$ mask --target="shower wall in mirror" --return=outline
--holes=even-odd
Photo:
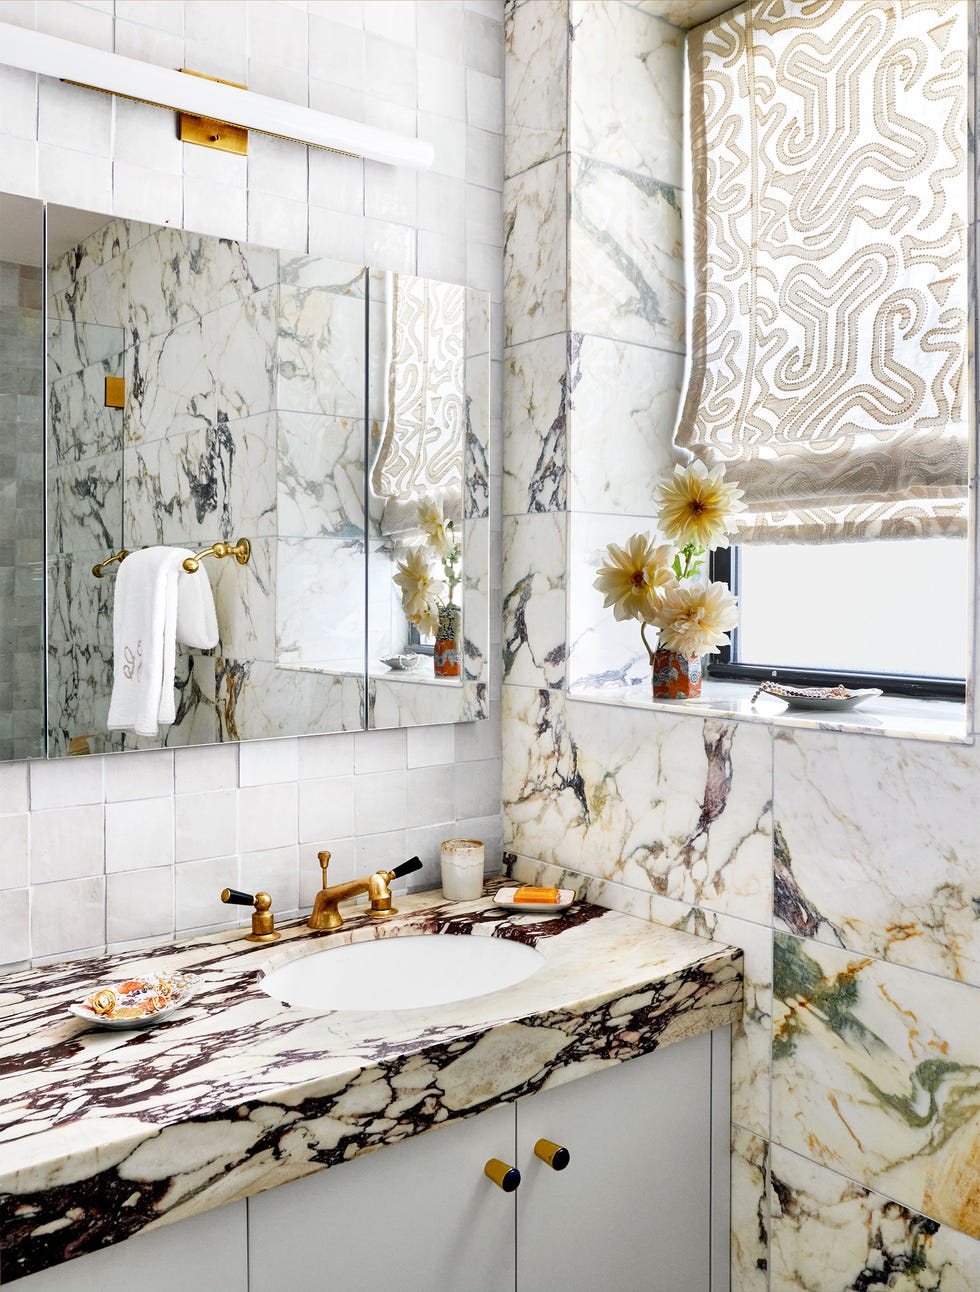
[[[486,507],[466,501],[459,528],[468,548],[457,596],[465,627],[459,644],[466,663],[456,678],[436,677],[432,644],[414,635],[395,579],[401,550],[386,538],[373,496],[370,527],[365,526],[369,475],[366,392],[401,382],[401,364],[384,345],[368,344],[368,272],[362,267],[80,212],[49,207],[48,278],[48,732],[49,752],[188,744],[356,729],[364,726],[459,721],[485,714],[486,618]],[[213,651],[178,647],[176,720],[154,740],[106,729],[112,678],[112,622],[116,563],[94,578],[91,567],[119,551],[160,544],[197,550],[241,537],[252,545],[248,563],[206,558],[200,570],[214,588],[220,639]],[[456,478],[461,499],[474,461],[485,483],[486,415],[465,412],[487,396],[480,355],[488,357],[486,310],[480,295],[449,287],[461,300]],[[391,611],[384,624],[366,608],[384,601]],[[391,671],[413,654],[417,673]],[[122,394],[111,390],[106,378],[123,378]]]
[[[44,665],[43,606],[44,595],[43,460],[43,244],[41,203],[11,196],[0,200],[0,760],[40,756],[44,749]]]

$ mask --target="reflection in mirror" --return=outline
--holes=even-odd
[[[488,521],[487,447],[489,370],[489,314],[486,296],[459,286],[393,273],[372,275],[369,309],[369,469],[367,510],[369,531],[368,666],[371,679],[369,725],[399,726],[421,721],[448,721],[486,716]]]
[[[41,756],[44,748],[44,627],[43,504],[43,222],[41,202],[0,194],[0,760]]]
[[[455,598],[464,618],[461,674],[434,703],[368,674],[366,563],[385,562],[384,593],[373,577],[370,587],[402,621],[375,635],[372,659],[404,639],[407,625],[392,584],[394,544],[383,528],[386,499],[372,495],[371,530],[366,544],[367,273],[363,267],[53,206],[48,215],[48,561],[51,578],[48,620],[48,744],[49,754],[191,744],[359,729],[370,719],[378,725],[460,721],[486,714],[487,568],[486,472],[488,321],[483,295],[413,279],[424,300],[454,302],[452,338],[431,311],[412,320],[412,334],[426,356],[452,351],[454,399],[428,405],[417,420],[454,458],[438,465],[455,490],[455,528],[468,555]],[[177,646],[175,720],[161,724],[156,739],[107,728],[113,673],[114,586],[121,564],[106,559],[151,545],[184,548],[193,553],[243,538],[251,545],[247,562],[205,556],[197,574],[213,588],[219,639],[215,648]],[[371,345],[370,384],[400,391],[412,385],[411,356]],[[388,490],[413,449],[395,420],[379,478]]]

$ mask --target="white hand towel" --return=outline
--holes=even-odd
[[[194,554],[183,548],[154,547],[133,552],[122,562],[116,576],[114,604],[114,681],[107,726],[111,730],[133,730],[139,735],[156,736],[160,725],[170,725],[176,716],[174,690],[177,639],[196,648],[212,648],[218,641],[217,620],[209,581],[203,569],[189,575],[181,569],[184,558]]]

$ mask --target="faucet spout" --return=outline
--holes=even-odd
[[[316,931],[334,931],[342,926],[343,918],[339,910],[340,903],[365,893],[369,896],[369,914],[375,918],[386,918],[397,913],[392,904],[392,897],[389,885],[393,880],[422,868],[422,861],[417,856],[391,870],[379,870],[365,877],[330,886],[325,882],[330,856],[329,850],[317,853],[323,876],[322,888],[316,895],[312,912],[307,923],[308,927]]]

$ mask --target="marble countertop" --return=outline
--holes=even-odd
[[[380,924],[352,907],[341,931],[315,934],[300,921],[284,926],[277,944],[252,944],[238,932],[213,934],[129,954],[60,963],[0,977],[0,1256],[4,1283],[123,1239],[146,1227],[176,1221],[345,1161],[356,1155],[736,1020],[743,1000],[741,951],[583,902],[560,915],[510,914],[484,898],[468,903],[447,903],[438,891],[397,897],[398,915]],[[522,983],[476,999],[396,1012],[316,1012],[275,1002],[259,985],[264,971],[329,945],[418,932],[512,938],[538,949],[546,963]],[[66,1008],[97,986],[143,972],[177,969],[200,975],[199,993],[168,1021],[144,1030],[108,1031],[70,1016]]]

